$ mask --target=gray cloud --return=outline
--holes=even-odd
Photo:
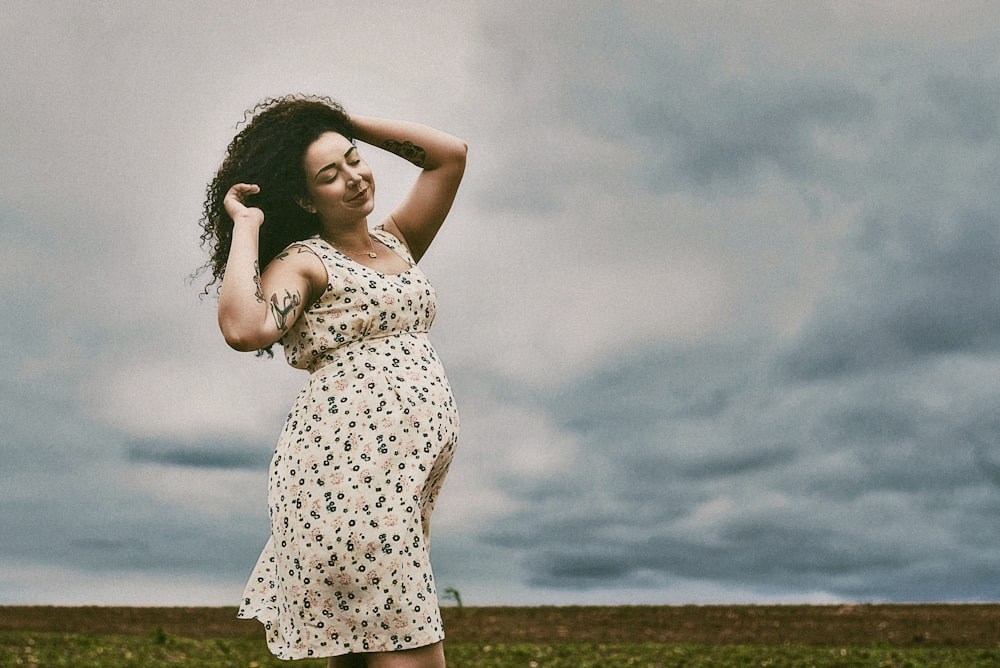
[[[443,302],[434,334],[463,407],[463,444],[436,518],[436,576],[475,603],[733,600],[964,600],[999,597],[995,521],[1000,505],[998,218],[996,10],[977,4],[917,11],[904,26],[873,6],[821,8],[693,3],[515,3],[455,4],[447,21],[379,3],[356,25],[333,8],[264,9],[240,16],[217,6],[190,12],[109,5],[66,13],[40,3],[13,12],[6,42],[4,154],[0,161],[0,243],[3,304],[0,413],[5,449],[0,484],[4,571],[0,594],[33,603],[52,602],[23,585],[61,573],[100,592],[124,578],[174,573],[192,582],[225,582],[237,592],[266,536],[266,467],[273,441],[301,377],[228,351],[216,331],[211,303],[201,304],[183,278],[201,262],[195,228],[202,191],[243,109],[262,97],[291,90],[330,92],[358,111],[411,117],[455,131],[473,144],[467,184],[427,264]],[[218,36],[222,25],[261,45],[249,55]],[[332,24],[338,53],[364,54],[354,63],[328,59]]]
[[[1000,336],[1000,288],[994,275],[1000,259],[1000,235],[998,231],[1000,201],[995,209],[970,208],[965,202],[956,202],[953,210],[938,210],[935,216],[925,212],[869,220],[853,257],[849,256],[841,279],[844,288],[818,304],[816,317],[806,326],[787,358],[788,369],[798,378],[906,363],[920,357],[958,351],[995,350]],[[983,186],[984,206],[997,197]]]
[[[125,443],[127,461],[139,463],[152,463],[185,467],[259,470],[267,468],[271,454],[266,447],[242,443],[182,443],[153,439],[142,439]]]
[[[854,132],[863,122],[872,120],[876,102],[869,95],[847,83],[810,81],[726,83],[697,100],[679,100],[670,88],[637,91],[641,96],[625,103],[635,110],[633,125],[654,167],[647,181],[653,190],[668,192],[687,187],[710,187],[720,182],[740,184],[771,167],[798,182],[830,177],[836,173],[835,162],[813,139],[813,130],[828,130],[841,133]]]
[[[797,390],[760,381],[748,385],[726,410],[701,420],[698,428],[666,429],[658,414],[633,415],[631,422],[616,422],[604,431],[586,427],[581,437],[585,446],[572,467],[537,483],[538,489],[528,491],[529,508],[495,523],[483,540],[524,552],[524,566],[537,587],[582,589],[638,584],[651,574],[665,581],[687,578],[729,583],[733,588],[823,590],[839,597],[902,600],[993,598],[1000,592],[987,583],[995,581],[997,544],[981,526],[998,499],[991,463],[983,472],[980,452],[994,453],[996,446],[985,446],[948,417],[931,412],[921,403],[865,393],[871,378]],[[619,394],[598,383],[573,393],[574,412],[600,411],[606,400],[646,402],[653,388]],[[685,369],[653,356],[617,368],[616,373],[640,376],[660,375],[664,397]],[[802,392],[813,395],[779,418],[775,412],[757,419],[752,409],[761,396],[792,395]],[[995,423],[976,438],[1000,443]]]
[[[600,366],[531,397],[581,446],[572,459],[538,479],[500,479],[505,489],[525,506],[492,520],[479,534],[483,543],[521,554],[525,577],[536,587],[571,591],[658,587],[694,580],[716,582],[735,592],[819,592],[851,600],[961,600],[997,598],[997,542],[983,528],[998,500],[996,477],[1000,433],[992,416],[997,372],[999,204],[995,188],[997,87],[992,69],[970,70],[962,51],[899,49],[877,63],[842,61],[829,69],[784,67],[730,72],[704,50],[695,55],[669,40],[627,32],[625,14],[597,12],[560,36],[558,48],[528,46],[535,28],[506,23],[505,42],[529,49],[531,68],[517,69],[511,55],[507,72],[528,100],[551,110],[549,137],[577,136],[577,146],[555,146],[558,162],[585,144],[603,145],[592,176],[598,190],[608,179],[601,166],[623,169],[652,196],[683,196],[689,201],[755,200],[757,189],[778,182],[800,197],[807,215],[787,225],[802,236],[780,237],[777,220],[747,230],[744,220],[708,220],[720,237],[745,241],[734,256],[769,249],[771,256],[805,253],[820,243],[831,270],[805,265],[788,273],[798,281],[817,281],[796,324],[784,329],[762,308],[774,294],[747,292],[738,319],[693,343],[668,342],[611,348]],[[534,161],[522,172],[513,154],[500,167],[551,192],[585,180],[586,173]],[[664,246],[686,243],[687,229],[672,228],[668,219],[641,229]],[[587,49],[601,21],[608,23],[610,64],[596,64]],[[548,88],[533,85],[538,74],[563,69]],[[622,289],[644,290],[639,271]],[[577,232],[608,221],[581,220]],[[617,323],[625,329],[644,326],[640,320]],[[763,253],[755,269],[767,271]]]
[[[840,269],[798,333],[774,348],[750,337],[751,346],[734,339],[651,352],[640,358],[619,355],[614,366],[586,378],[551,405],[566,427],[578,431],[587,448],[571,470],[526,493],[535,505],[487,534],[490,541],[527,550],[526,567],[538,586],[581,588],[636,582],[647,572],[750,586],[823,589],[839,596],[895,599],[995,597],[998,592],[982,588],[984,574],[996,575],[995,546],[965,518],[979,517],[995,503],[993,451],[999,435],[993,426],[972,436],[962,424],[974,416],[949,416],[925,404],[950,356],[974,356],[994,365],[998,306],[996,271],[999,248],[991,170],[967,169],[964,156],[953,150],[927,166],[920,151],[912,161],[898,154],[894,178],[856,196],[864,212],[840,248]],[[929,209],[905,201],[917,182],[927,183],[939,197]],[[985,408],[996,392],[973,387],[962,397]],[[936,144],[956,128],[943,122],[926,142]],[[940,183],[940,172],[958,169],[963,179],[960,184]],[[862,171],[881,169],[880,157]],[[751,159],[737,164],[760,169]],[[924,529],[941,521],[945,530]],[[780,406],[791,399],[795,410]]]

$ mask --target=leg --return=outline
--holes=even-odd
[[[442,642],[431,645],[409,650],[366,654],[365,657],[368,668],[445,668],[445,659]]]
[[[365,668],[365,662],[362,656],[358,654],[348,654],[329,658],[328,661],[327,668]]]

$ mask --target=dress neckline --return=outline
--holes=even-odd
[[[379,271],[356,260],[346,253],[342,251],[321,236],[314,237],[343,258],[354,265],[361,267],[382,277],[401,276],[407,274],[413,271],[416,265],[399,253],[391,246],[384,241],[381,236],[376,234],[379,230],[369,230],[370,235],[374,236],[393,253],[409,265],[404,271],[388,273]],[[390,233],[384,233],[392,236]]]

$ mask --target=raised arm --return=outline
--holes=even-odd
[[[234,349],[245,352],[265,348],[280,339],[309,305],[313,286],[326,281],[325,272],[318,258],[309,251],[282,253],[271,261],[262,276],[258,264],[259,229],[265,216],[260,209],[244,206],[242,199],[259,191],[257,185],[237,184],[230,189],[225,198],[226,209],[234,223],[231,245],[219,296],[218,311],[219,325],[227,343]]]
[[[394,153],[422,169],[414,185],[401,203],[393,210],[384,228],[403,240],[417,261],[424,255],[444,221],[451,207],[465,170],[467,145],[464,141],[441,131],[411,122],[352,115],[351,119],[359,140]]]

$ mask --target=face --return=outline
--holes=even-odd
[[[370,168],[361,158],[356,147],[344,136],[335,132],[325,132],[309,146],[304,156],[304,166],[308,198],[301,203],[304,208],[312,213],[318,213],[323,221],[328,223],[343,222],[364,218],[372,211],[374,204],[374,184]]]

